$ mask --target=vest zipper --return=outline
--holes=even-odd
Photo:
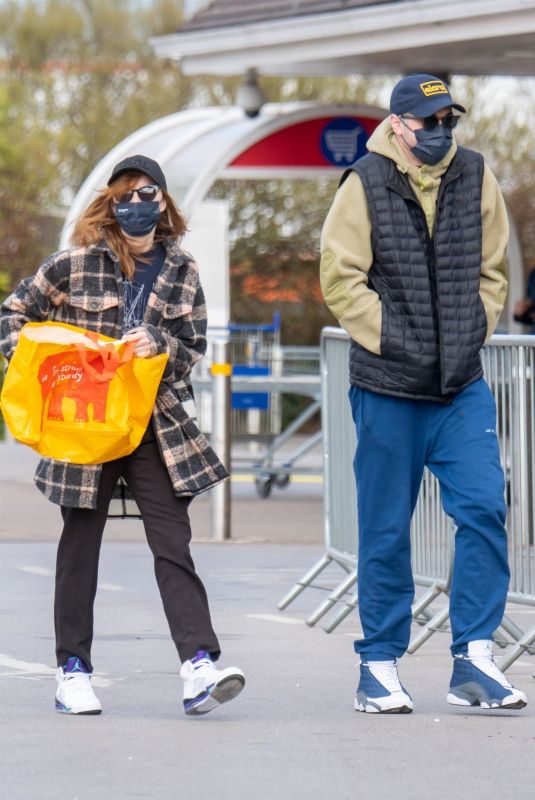
[[[433,237],[429,233],[425,214],[422,208],[422,215],[425,228],[427,244],[428,262],[428,267],[432,291],[432,296],[435,308],[437,321],[437,329],[439,352],[439,368],[440,386],[441,392],[444,392],[443,383],[444,361],[445,363],[443,340],[441,315],[438,294],[438,284],[436,268],[436,252],[434,238],[434,225],[433,228]],[[438,201],[435,216],[435,222],[438,211]]]
[[[431,264],[435,298],[439,343],[440,388],[448,403],[452,403],[452,398],[445,395],[444,380],[444,367],[445,361],[440,308],[438,294],[438,284],[436,268],[436,259],[435,236],[436,225],[439,214],[441,203],[447,187],[457,176],[452,174],[448,179],[448,169],[441,180],[437,196],[432,237],[429,233],[426,219],[424,219],[430,257],[429,263]],[[425,218],[425,215],[422,208],[422,213]]]
[[[432,299],[436,313],[439,356],[439,367],[440,389],[443,393],[443,385],[444,351],[443,344],[442,326],[438,296],[438,284],[436,270],[436,253],[434,241],[434,234],[435,224],[433,227],[433,236],[430,235],[424,210],[416,198],[407,196],[407,199],[414,203],[422,220],[424,227],[426,239],[427,264],[430,281],[431,293]],[[439,202],[443,193],[439,190],[435,214],[435,223],[438,214]],[[451,398],[447,402],[451,402]]]

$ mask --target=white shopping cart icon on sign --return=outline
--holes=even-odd
[[[337,163],[343,160],[350,162],[354,161],[358,147],[358,138],[362,131],[361,127],[356,127],[352,130],[342,129],[331,129],[325,132],[325,141],[334,158]]]

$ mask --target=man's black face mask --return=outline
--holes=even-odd
[[[419,129],[413,131],[418,144],[411,148],[411,152],[423,163],[430,165],[437,164],[446,155],[450,148],[452,143],[452,130],[439,123],[433,130]]]

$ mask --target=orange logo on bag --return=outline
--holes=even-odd
[[[169,354],[156,355],[150,358],[134,358],[134,345],[68,324],[48,321],[40,323],[27,323],[23,328],[0,393],[0,405],[5,422],[14,437],[45,457],[68,463],[83,464],[100,464],[131,454],[139,444],[153,412],[160,383]]]
[[[425,96],[428,97],[433,96],[439,94],[449,94],[448,90],[446,86],[442,81],[438,80],[434,80],[432,81],[428,81],[420,84],[420,87]]]
[[[63,399],[68,398],[75,402],[75,421],[89,422],[88,407],[93,406],[93,422],[106,422],[106,404],[109,387],[109,379],[103,375],[111,366],[115,370],[120,364],[119,359],[112,365],[103,358],[101,353],[87,354],[85,366],[79,352],[71,350],[47,357],[41,365],[38,374],[44,404],[49,400],[47,418],[51,420],[64,420]],[[100,381],[87,371],[87,364],[103,377]]]

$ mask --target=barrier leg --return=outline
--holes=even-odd
[[[357,580],[357,570],[355,569],[339,584],[329,596],[306,620],[306,624],[312,627],[317,623],[319,619],[337,603],[351,588]]]
[[[427,610],[429,609],[425,608],[418,612],[418,616],[413,616],[413,621],[422,626],[426,624],[432,619],[433,615],[432,610]]]
[[[323,628],[326,633],[330,633],[348,616],[355,610],[358,604],[358,595],[356,592],[349,601],[344,601],[344,606],[331,619]]]
[[[279,610],[283,610],[299,596],[325,568],[333,559],[326,553],[294,586],[290,592],[280,601],[277,606]]]
[[[520,628],[508,617],[505,614],[504,616],[498,630],[502,630],[512,638],[513,640],[518,642],[524,635],[524,631]],[[512,643],[508,640],[500,640],[495,634],[494,640],[497,645],[503,648],[507,647]]]
[[[434,632],[444,624],[449,617],[449,602],[445,608],[437,612],[418,635],[411,640],[407,649],[407,653],[413,653],[433,635]]]
[[[498,667],[501,671],[505,671],[516,660],[530,647],[535,640],[535,626],[534,626],[524,634],[511,649],[498,663]]]
[[[285,456],[285,461],[283,466],[292,465],[317,446],[321,442],[323,434],[320,430],[319,432],[310,436],[307,441],[290,453]]]
[[[343,601],[343,607],[331,619],[327,624],[323,626],[323,630],[327,633],[332,633],[339,624],[357,608],[358,604],[358,595],[356,592],[349,600]],[[426,593],[426,598],[424,603],[424,598],[420,598],[419,603],[414,606],[413,613],[425,618],[422,620],[416,620],[420,625],[424,625],[432,619],[433,615],[426,607],[442,590],[433,591],[431,596],[427,597],[430,593]]]
[[[412,615],[414,620],[422,615],[426,616],[428,621],[432,618],[433,615],[426,611],[427,607],[444,591],[444,582],[436,582],[420,597],[419,597],[412,607]]]

